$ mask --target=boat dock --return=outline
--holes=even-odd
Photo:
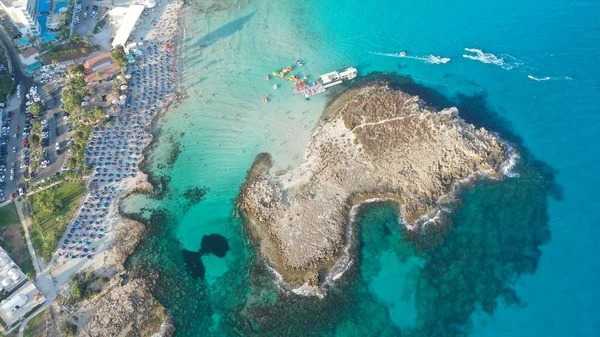
[[[327,90],[326,89],[322,84],[318,82],[314,82],[310,84],[307,84],[303,81],[295,84],[294,90],[294,94],[300,94],[308,98],[309,97],[317,95],[325,92]]]
[[[305,81],[301,81],[294,84],[294,95],[299,94],[303,95],[307,98],[313,96],[326,92],[327,88],[343,83],[344,80],[351,80],[357,76],[357,71],[355,67],[350,67],[345,70],[340,72],[336,71],[324,74],[320,76],[318,81],[307,85]]]

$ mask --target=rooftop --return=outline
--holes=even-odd
[[[112,46],[113,48],[119,45],[125,45],[136,25],[146,6],[140,5],[130,5],[124,14],[119,21],[120,25],[112,42]],[[121,12],[124,10],[117,7],[111,11],[111,15],[117,15],[117,11]]]
[[[13,294],[6,299],[0,302],[0,316],[4,321],[8,327],[10,327],[35,308],[46,301],[46,299],[36,286],[30,281],[29,281]]]
[[[30,47],[22,52],[21,55],[26,59],[38,53],[38,50],[36,48]]]
[[[23,282],[26,278],[22,271],[11,258],[8,254],[4,249],[0,248],[0,291],[7,293],[13,290],[17,286]]]
[[[84,64],[85,69],[84,74],[87,82],[98,80],[97,75],[98,72],[102,72],[105,76],[109,76],[114,74],[120,71],[120,67],[114,63],[110,53],[102,53],[92,57],[87,60]]]

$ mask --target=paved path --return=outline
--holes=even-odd
[[[30,255],[32,259],[33,264],[36,271],[36,275],[40,275],[42,271],[37,254],[36,253],[33,246],[29,231],[29,226],[32,225],[32,220],[29,214],[28,205],[23,198],[18,198],[14,200],[15,206],[23,227],[26,241]]]
[[[29,252],[32,258],[32,262],[36,271],[36,277],[34,281],[35,285],[40,289],[46,298],[46,303],[22,322],[19,331],[19,337],[23,336],[25,328],[30,319],[31,319],[51,305],[57,296],[57,291],[55,283],[50,274],[51,263],[46,266],[42,266],[33,247],[29,231],[29,227],[32,223],[32,219],[29,215],[29,207],[24,198],[17,198],[14,202],[25,233],[25,237]]]

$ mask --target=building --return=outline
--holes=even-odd
[[[102,53],[94,56],[88,59],[84,64],[84,72],[85,78],[88,83],[100,80],[101,79],[111,79],[115,76],[120,73],[120,68],[113,60],[110,53]],[[98,74],[102,74],[102,78],[98,78]]]
[[[6,251],[0,247],[0,292],[9,293],[26,280],[25,276],[19,267],[14,262],[10,257]]]
[[[7,312],[13,313],[15,312],[22,307],[27,303],[27,296],[22,294],[17,294],[17,295],[13,297],[5,303],[2,306],[2,310],[6,311]]]
[[[0,316],[8,328],[10,330],[19,324],[26,314],[33,311],[45,302],[46,298],[34,284],[33,282],[29,281],[0,303]]]
[[[37,62],[38,62],[39,53],[36,48],[31,47],[24,50],[20,55],[19,53],[19,58],[21,62],[24,66],[29,66]]]
[[[15,26],[17,27],[23,36],[31,35],[34,36],[38,36],[41,31],[39,24],[36,17],[37,11],[36,13],[37,0],[0,0],[0,5],[6,12]]]
[[[117,7],[113,8],[109,14],[119,22],[119,27],[112,42],[112,47],[114,48],[118,45],[125,46],[131,34],[134,30],[137,25],[138,21],[146,7],[142,5],[131,5],[128,7]]]

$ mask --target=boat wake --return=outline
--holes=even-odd
[[[572,80],[572,78],[568,76],[563,76],[551,77],[545,76],[547,77],[536,77],[532,75],[528,75],[528,78],[535,81],[540,81],[559,80]]]
[[[415,56],[405,55],[403,56],[397,53],[388,53],[370,52],[370,54],[382,56],[399,58],[419,60],[429,64],[443,64],[447,63],[452,59],[443,57],[433,55],[423,56]]]
[[[472,54],[463,54],[463,57],[469,59],[478,61],[483,63],[496,65],[506,70],[510,70],[518,67],[524,63],[519,59],[507,54],[501,54],[499,57],[491,53],[484,53],[481,49],[467,48],[464,50]]]

